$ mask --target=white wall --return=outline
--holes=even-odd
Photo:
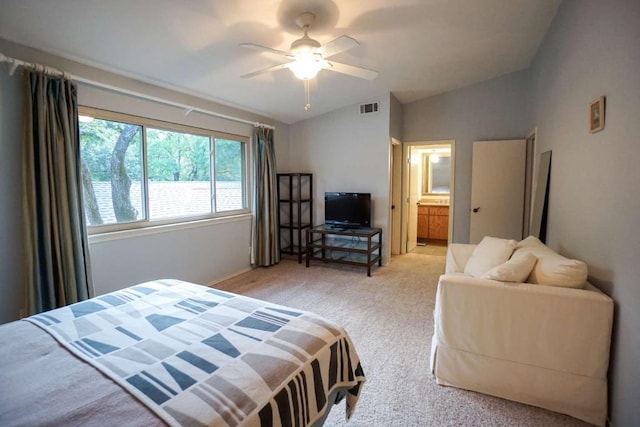
[[[155,279],[173,278],[205,284],[232,276],[249,269],[249,252],[251,221],[250,215],[243,217],[210,224],[131,237],[122,239],[91,242],[90,249],[93,277],[97,293],[101,294],[121,289],[133,284]]]
[[[210,221],[195,228],[174,229],[165,226],[159,233],[145,234],[123,239],[105,240],[90,238],[90,254],[96,292],[100,294],[146,280],[162,277],[170,277],[203,283],[217,281],[250,268],[249,253],[251,217],[246,215],[231,221]],[[22,73],[19,69],[12,78],[5,70],[0,73],[0,135],[2,139],[0,149],[0,185],[2,189],[0,200],[0,216],[2,231],[2,240],[0,244],[0,262],[2,278],[0,285],[0,323],[18,318],[20,307],[24,307],[24,269],[22,213],[21,151],[22,141]],[[257,115],[140,82],[100,70],[0,39],[0,49],[5,55],[58,68],[74,75],[129,90],[184,104],[241,118],[275,125],[276,154],[278,162],[286,166],[288,162],[288,126]],[[213,129],[247,136],[251,136],[252,126],[196,113],[185,116],[184,110],[81,84],[78,97],[79,104],[189,125]]]
[[[403,106],[392,93],[390,96],[390,109],[389,114],[390,118],[389,127],[389,139],[394,138],[399,141],[403,141]]]
[[[372,197],[372,226],[383,228],[383,263],[388,262],[389,246],[388,234],[389,212],[389,152],[390,142],[389,138],[390,96],[377,98],[380,102],[380,109],[378,113],[360,115],[358,105],[349,106],[290,126],[290,161],[289,170],[279,170],[283,172],[312,172],[314,181],[314,223],[319,224],[324,223],[324,195],[325,191],[368,192]]]
[[[404,105],[403,110],[403,142],[412,142],[442,140],[455,140],[454,213],[454,229],[453,242],[468,243],[469,232],[471,186],[472,142],[478,140],[523,139],[532,128],[528,95],[528,71],[523,71],[506,75],[501,77]]]
[[[616,309],[610,373],[610,412],[612,424],[617,427],[636,425],[640,422],[640,289],[640,140],[640,4],[637,0],[595,1],[564,0],[531,68],[535,123],[538,127],[538,144],[541,151],[552,150],[548,229],[548,244],[568,255],[583,260],[588,263],[590,280],[612,296],[616,302]],[[590,100],[606,94],[606,118],[604,130],[593,135],[588,132],[588,108]]]

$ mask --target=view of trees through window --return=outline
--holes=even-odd
[[[101,119],[93,119],[82,116],[80,122],[83,192],[86,217],[90,226],[95,226],[149,220],[153,221],[206,215],[218,212],[238,210],[245,208],[245,142],[216,138],[212,135],[201,134]],[[215,189],[212,195],[212,184]],[[214,170],[212,181],[212,165]]]

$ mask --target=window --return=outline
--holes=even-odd
[[[242,184],[245,180],[245,171],[243,167],[245,155],[245,144],[239,141],[224,139],[215,139],[215,193],[216,197],[215,201],[218,212],[242,209],[245,198],[245,188]]]
[[[172,218],[208,214],[212,212],[211,199],[211,161],[210,137],[160,129],[146,128],[146,134],[149,212],[149,219],[153,221]]]
[[[100,231],[117,230],[247,212],[247,138],[211,131],[91,109],[81,108],[79,117],[82,176],[85,214],[90,227],[99,227]]]

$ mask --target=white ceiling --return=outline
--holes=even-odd
[[[292,123],[348,105],[374,101],[391,91],[402,104],[526,68],[531,62],[561,0],[190,0],[0,0],[0,38],[48,51],[61,56],[159,85],[258,113],[286,123]],[[371,82],[322,69],[312,86],[310,111],[304,111],[304,85],[286,69],[244,80],[240,76],[279,63],[273,57],[240,47],[240,43],[249,42],[288,51],[290,43],[303,34],[295,24],[295,17],[306,10],[316,13],[316,20],[309,34],[323,44],[343,34],[356,38],[360,46],[330,58],[336,61],[378,70],[378,77]]]

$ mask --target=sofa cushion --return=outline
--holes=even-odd
[[[518,242],[516,246],[516,250],[518,249],[525,248],[532,253],[536,253],[540,254],[549,253],[555,254],[556,252],[547,246],[536,237],[534,236],[529,236],[519,242]]]
[[[525,253],[521,256],[513,257],[504,263],[497,266],[486,272],[482,277],[482,278],[507,282],[523,283],[528,278],[537,261],[537,257],[531,253]]]
[[[518,258],[528,253],[535,255],[538,259],[526,282],[530,283],[571,288],[584,288],[588,274],[588,270],[586,264],[581,261],[564,257],[543,244],[540,240],[532,236],[530,236],[518,243],[516,250],[515,249],[512,258]]]
[[[466,265],[474,250],[477,245],[473,244],[449,243],[447,250],[447,254],[445,266],[445,274],[456,273],[463,274]]]
[[[510,258],[516,246],[517,242],[514,240],[497,238],[493,237],[485,236],[479,244],[475,248],[464,269],[464,273],[473,277],[480,277],[491,269],[504,263]]]

